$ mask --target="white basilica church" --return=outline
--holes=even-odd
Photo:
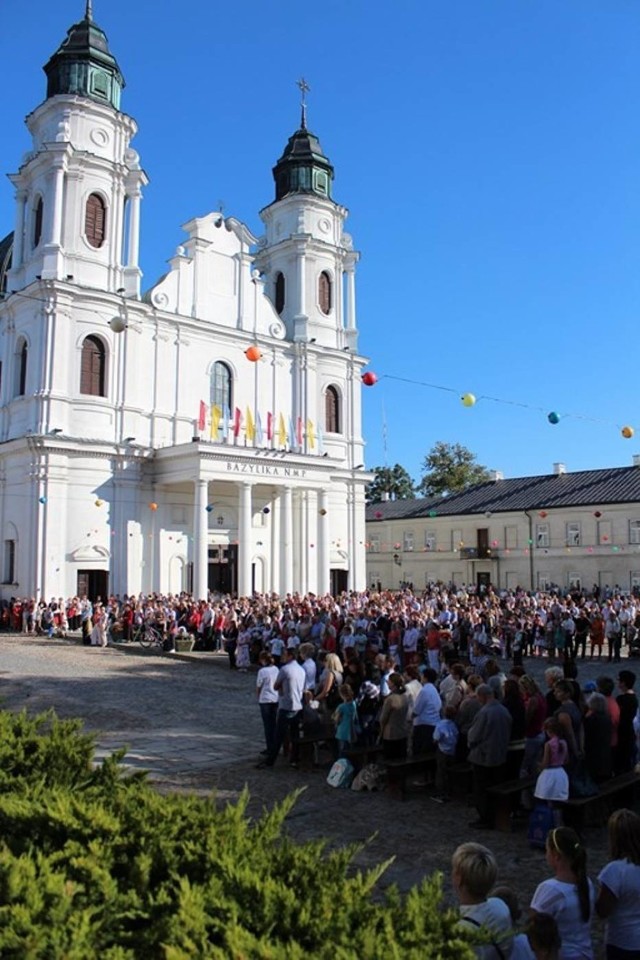
[[[1,596],[59,596],[192,591],[200,599],[210,591],[334,592],[365,587],[364,445],[361,433],[362,358],[357,351],[354,272],[358,256],[344,227],[348,211],[332,199],[333,168],[303,118],[273,170],[276,197],[260,213],[265,233],[256,238],[243,223],[217,212],[185,222],[186,239],[169,261],[169,271],[144,293],[139,265],[140,201],[147,178],[132,143],[137,123],[120,109],[124,78],[88,2],[84,14],[45,66],[47,97],[25,120],[32,142],[10,179],[15,189],[15,229],[0,242],[0,456]]]

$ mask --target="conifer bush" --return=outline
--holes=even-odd
[[[7,960],[39,960],[45,958],[120,960],[192,960],[199,957],[215,960],[325,960],[401,960],[473,960],[473,950],[455,929],[456,915],[442,906],[441,878],[436,874],[403,896],[393,887],[381,895],[376,886],[387,864],[362,872],[352,864],[361,844],[330,851],[323,841],[294,842],[283,828],[297,793],[253,820],[247,815],[248,794],[245,790],[237,802],[218,808],[214,799],[158,794],[141,775],[126,776],[120,751],[99,765],[93,764],[94,742],[77,721],[60,721],[51,713],[32,718],[0,711],[0,955]]]

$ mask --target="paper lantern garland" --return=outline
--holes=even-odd
[[[476,403],[476,398],[474,394],[469,392],[462,395],[461,398],[462,405],[467,408],[473,407]]]
[[[260,360],[262,355],[260,349],[255,345],[247,348],[245,352],[246,358],[251,362],[256,362]]]
[[[376,374],[372,371],[366,371],[362,376],[362,381],[365,386],[371,386],[375,385],[378,379]]]

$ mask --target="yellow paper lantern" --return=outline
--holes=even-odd
[[[473,406],[476,402],[476,398],[474,394],[470,393],[466,393],[461,396],[461,401],[463,406],[468,408]]]
[[[626,425],[621,429],[621,433],[624,438],[629,439],[634,436],[634,428],[628,425]]]
[[[100,499],[96,499],[95,501],[95,505],[96,507],[100,507],[102,506],[104,501]]]

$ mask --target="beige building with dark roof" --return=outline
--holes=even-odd
[[[491,584],[498,589],[521,587],[528,590],[544,590],[554,585],[564,589],[574,586],[586,588],[619,586],[624,592],[640,587],[640,457],[635,457],[631,467],[568,473],[562,464],[555,464],[549,475],[504,479],[497,473],[495,479],[449,497],[385,502],[368,505],[366,517],[367,584],[395,589],[410,583],[416,591],[439,581],[478,586]]]

